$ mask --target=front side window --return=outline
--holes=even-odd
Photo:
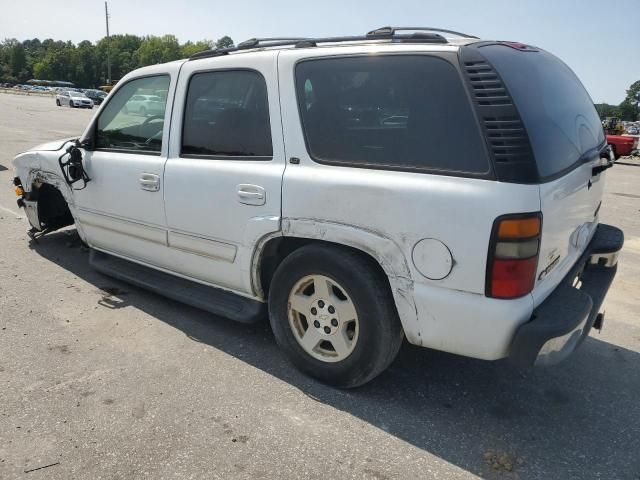
[[[349,57],[302,61],[296,68],[296,90],[308,149],[311,157],[321,162],[377,168],[416,169],[451,172],[463,172],[477,175],[489,172],[489,162],[480,132],[458,72],[455,67],[442,58],[423,55],[381,56]]]
[[[254,71],[239,70],[235,71],[201,72],[192,76],[189,83],[184,116],[181,154],[189,156],[219,156],[248,158],[273,156],[266,85],[263,76]]]
[[[103,110],[98,118],[95,136],[95,148],[113,149],[136,152],[161,152],[167,92],[169,88],[170,78],[167,74],[136,79],[129,82],[117,90]],[[147,96],[157,97],[158,100],[146,99]]]

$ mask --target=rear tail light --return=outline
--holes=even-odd
[[[490,241],[487,267],[486,286],[486,295],[490,297],[507,299],[521,297],[531,292],[534,285],[537,267],[539,250],[542,218],[540,213],[532,213],[501,216],[495,220]]]

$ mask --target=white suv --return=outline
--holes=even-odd
[[[16,184],[35,237],[74,223],[82,240],[91,247],[91,264],[102,272],[238,321],[251,323],[269,315],[275,337],[291,361],[312,376],[344,388],[363,384],[384,370],[395,357],[405,336],[410,343],[486,360],[510,357],[520,365],[553,364],[566,357],[603,318],[599,310],[614,275],[623,237],[621,230],[598,223],[605,171],[611,164],[600,120],[584,87],[564,63],[541,49],[517,43],[486,41],[447,30],[383,28],[361,37],[313,39],[252,39],[234,48],[204,52],[186,60],[137,69],[119,82],[80,138],[46,144],[15,157]],[[161,97],[161,111],[141,117],[130,105],[139,95]]]

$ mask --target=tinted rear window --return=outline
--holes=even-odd
[[[346,165],[451,171],[478,174],[488,172],[489,166],[485,148],[457,69],[447,61],[437,57],[413,56],[383,56],[351,57],[302,61],[296,68],[296,89],[309,153],[315,160]]]
[[[263,76],[254,71],[240,70],[238,71],[216,71],[196,73],[192,77],[189,84],[184,117],[183,129],[182,154],[191,155],[206,155],[234,157],[272,157],[272,147],[266,84]]]
[[[605,141],[601,122],[589,95],[580,81],[570,68],[556,57],[544,51],[525,52],[501,45],[492,45],[481,48],[482,53],[493,65],[504,81],[520,114],[531,143],[541,177],[550,177],[568,169],[586,155],[594,151]]]

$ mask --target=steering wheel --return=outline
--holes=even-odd
[[[157,119],[161,119],[164,120],[164,115],[154,115],[146,118],[145,121],[139,126],[144,126],[148,124],[152,121]]]
[[[153,115],[144,119],[144,121],[137,127],[141,129],[155,120],[164,120],[164,115]],[[160,131],[155,133],[145,140],[143,144],[148,145],[154,140],[158,140],[158,135],[162,138],[162,128]]]
[[[146,118],[144,122],[138,127],[142,129],[142,128],[150,123],[155,120],[164,120],[164,115],[155,115]],[[145,140],[144,144],[148,146],[154,140],[161,139],[162,135],[163,129],[160,130]]]

